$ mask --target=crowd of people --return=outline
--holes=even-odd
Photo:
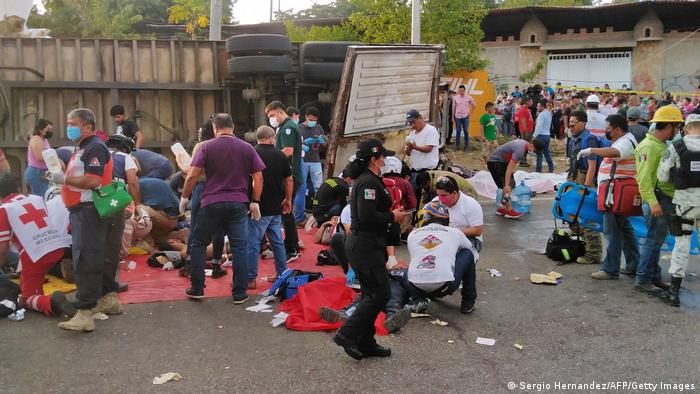
[[[354,303],[341,310],[321,309],[320,316],[329,322],[345,321],[332,339],[355,359],[390,356],[391,350],[375,342],[374,320],[380,311],[386,311],[385,327],[392,332],[405,324],[412,312],[424,312],[430,300],[461,291],[460,312],[472,313],[477,295],[475,267],[483,246],[483,211],[466,179],[440,168],[441,135],[416,109],[406,112],[406,123],[411,129],[404,144],[405,163],[377,139],[362,139],[348,165],[336,176],[323,177],[322,163],[329,136],[319,123],[320,110],[309,106],[303,113],[276,100],[264,108],[269,124],[258,127],[251,141],[236,138],[232,116],[221,113],[212,115],[197,132],[197,142],[191,153],[176,153],[177,173],[167,157],[141,147],[145,139],[136,122],[128,118],[122,105],[113,106],[114,133],[108,136],[97,133],[94,113],[82,107],[68,113],[66,135],[76,146],[56,149],[57,163],[51,162],[53,123],[39,119],[29,140],[25,178],[30,194],[22,194],[18,179],[5,170],[0,177],[0,266],[10,266],[13,258],[9,245],[14,243],[21,266],[20,280],[24,306],[48,315],[70,316],[58,326],[64,330],[93,331],[95,313],[118,314],[123,310],[117,294],[128,287],[118,282],[118,268],[133,247],[174,252],[182,261],[181,275],[190,278],[186,296],[197,300],[205,296],[207,265],[213,280],[226,276],[225,260],[232,266],[232,302],[243,305],[257,284],[259,258],[274,258],[275,282],[300,255],[299,228],[330,230],[329,248],[346,274],[354,274],[362,290]],[[481,156],[503,196],[497,214],[513,220],[522,217],[510,204],[516,166],[526,163],[529,152],[536,152],[536,171],[542,171],[543,160],[554,171],[549,145],[552,138],[566,138],[570,180],[604,193],[612,182],[630,181],[639,188],[648,235],[641,250],[626,214],[611,204],[605,207],[603,234],[609,243],[604,255],[600,234],[571,225],[586,241],[586,254],[577,259],[578,264],[603,264],[593,279],[616,279],[621,274],[636,275],[636,288],[678,306],[680,285],[687,266],[691,231],[700,225],[700,115],[693,101],[676,105],[671,98],[658,102],[633,94],[574,92],[544,84],[500,96],[496,103],[487,103],[480,119],[482,147]],[[448,108],[456,126],[455,147],[459,149],[463,132],[466,150],[469,143],[469,115],[476,107],[461,85]],[[43,277],[49,270],[73,279],[78,289],[71,303],[61,292],[43,295]],[[97,190],[115,184],[123,184],[131,203],[106,215]],[[669,232],[677,237],[670,271],[672,284],[664,283],[659,262],[660,247]],[[395,247],[406,243],[411,258],[408,264],[397,261]],[[514,138],[498,145],[498,134]]]

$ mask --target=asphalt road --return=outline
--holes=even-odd
[[[633,290],[633,281],[625,276],[617,281],[594,281],[588,275],[598,267],[573,264],[559,267],[540,254],[553,227],[548,200],[534,201],[534,213],[517,223],[493,216],[490,204],[486,206],[485,246],[478,267],[478,308],[470,315],[458,314],[458,296],[432,303],[428,313],[449,323],[444,327],[430,324],[430,319],[414,319],[398,333],[378,340],[393,349],[392,358],[353,361],[330,341],[330,333],[296,332],[270,326],[271,314],[249,312],[225,299],[128,305],[125,314],[96,322],[98,330],[87,334],[64,332],[56,327],[58,320],[29,312],[23,322],[0,321],[0,391],[9,393],[156,392],[206,393],[231,392],[417,392],[566,392],[560,384],[626,382],[630,384],[693,384],[695,390],[700,389],[698,366],[700,362],[700,309],[698,276],[685,280],[681,308],[672,308]],[[547,273],[553,269],[565,275],[558,287],[530,284],[529,273]],[[154,377],[169,371],[181,373],[183,380],[158,386],[151,384]],[[495,338],[495,346],[475,345],[476,337]],[[491,278],[486,271],[492,267],[502,271],[502,278]],[[700,273],[698,258],[693,258],[689,272]],[[656,386],[656,392],[676,392],[665,387]],[[525,347],[522,351],[514,348],[515,342]],[[508,389],[511,381],[517,389]],[[578,392],[590,392],[590,386]]]

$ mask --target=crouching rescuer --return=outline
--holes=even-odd
[[[657,176],[660,181],[673,181],[676,191],[672,200],[675,205],[675,215],[671,215],[668,220],[670,233],[675,236],[675,243],[672,255],[669,271],[671,275],[671,286],[666,296],[668,303],[673,306],[680,306],[679,292],[682,280],[685,276],[688,264],[692,230],[700,231],[700,115],[692,114],[685,119],[685,137],[675,140],[667,150],[658,169]]]

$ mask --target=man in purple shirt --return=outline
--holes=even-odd
[[[204,296],[204,270],[206,249],[216,231],[221,228],[228,237],[233,257],[233,285],[232,292],[234,304],[242,304],[248,299],[247,290],[247,264],[246,260],[247,240],[247,212],[255,220],[260,220],[261,215],[259,205],[263,182],[262,171],[265,165],[253,147],[247,143],[235,137],[233,133],[234,125],[229,114],[217,114],[213,119],[215,138],[204,142],[193,159],[184,186],[180,207],[182,212],[187,205],[189,196],[203,172],[206,173],[206,180],[202,191],[201,204],[197,217],[191,249],[191,287],[185,291],[189,297],[197,299]],[[252,201],[249,202],[249,181],[252,176]]]

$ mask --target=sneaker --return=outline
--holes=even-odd
[[[222,268],[220,264],[215,264],[214,266],[213,264],[212,275],[212,279],[216,279],[221,277],[227,275],[227,271],[226,270]]]
[[[297,229],[304,229],[305,225],[307,221],[308,220],[301,220],[303,221],[296,222],[296,225]]]
[[[498,208],[496,211],[496,215],[499,216],[504,216],[506,214],[506,210],[503,208]]]
[[[468,314],[472,312],[475,308],[475,301],[473,300],[470,301],[462,300],[460,307],[460,312],[464,314]]]
[[[625,267],[620,269],[620,273],[626,275],[632,276],[636,275],[636,270],[632,270]]]
[[[508,219],[517,219],[521,218],[524,214],[521,213],[511,209],[511,210],[505,212],[504,217]]]
[[[66,315],[72,318],[76,314],[76,310],[72,303],[67,300],[64,293],[57,291],[51,295],[50,301],[51,309],[54,315],[59,316]]]
[[[582,256],[577,258],[576,263],[581,264],[587,265],[592,264],[600,264],[600,261],[599,261],[587,256]]]
[[[247,295],[238,296],[234,296],[233,298],[233,302],[235,305],[239,305],[245,303],[249,298],[250,297],[246,294]]]
[[[178,270],[179,274],[179,276],[183,277],[188,278],[190,277],[190,273],[189,266],[187,265]]]
[[[649,283],[645,284],[635,284],[634,287],[635,290],[643,292],[648,294],[655,295],[660,295],[663,291],[662,289],[655,286],[652,284]]]
[[[297,260],[300,258],[300,254],[298,250],[297,251],[287,252],[287,264],[288,264]]]
[[[415,313],[425,313],[428,309],[430,300],[426,299],[413,299],[408,302],[410,303],[405,306],[409,309],[410,312]]]
[[[410,310],[406,309],[401,309],[390,316],[384,321],[384,326],[386,330],[390,333],[394,332],[398,330],[402,327],[410,320],[411,314]]]
[[[319,314],[321,319],[329,323],[336,323],[342,321],[348,321],[348,316],[344,313],[342,311],[338,311],[328,307],[323,306],[319,310]]]
[[[267,249],[261,253],[261,256],[263,260],[264,260],[274,259],[274,254],[271,249]]]
[[[247,289],[248,289],[252,290],[257,289],[257,284],[256,279],[250,279],[248,280]]]
[[[186,291],[186,295],[191,298],[194,299],[200,299],[204,297],[203,290],[195,290],[192,288],[188,288]]]
[[[307,233],[312,232],[313,228],[317,227],[317,220],[312,216],[306,220],[306,221],[303,227],[305,232]],[[301,240],[299,243],[301,248]]]
[[[118,287],[114,290],[118,293],[121,293],[127,291],[128,289],[128,284],[122,283],[118,283],[117,286]]]
[[[618,276],[614,276],[604,271],[600,270],[591,274],[592,279],[605,280],[615,280],[620,278]]]

